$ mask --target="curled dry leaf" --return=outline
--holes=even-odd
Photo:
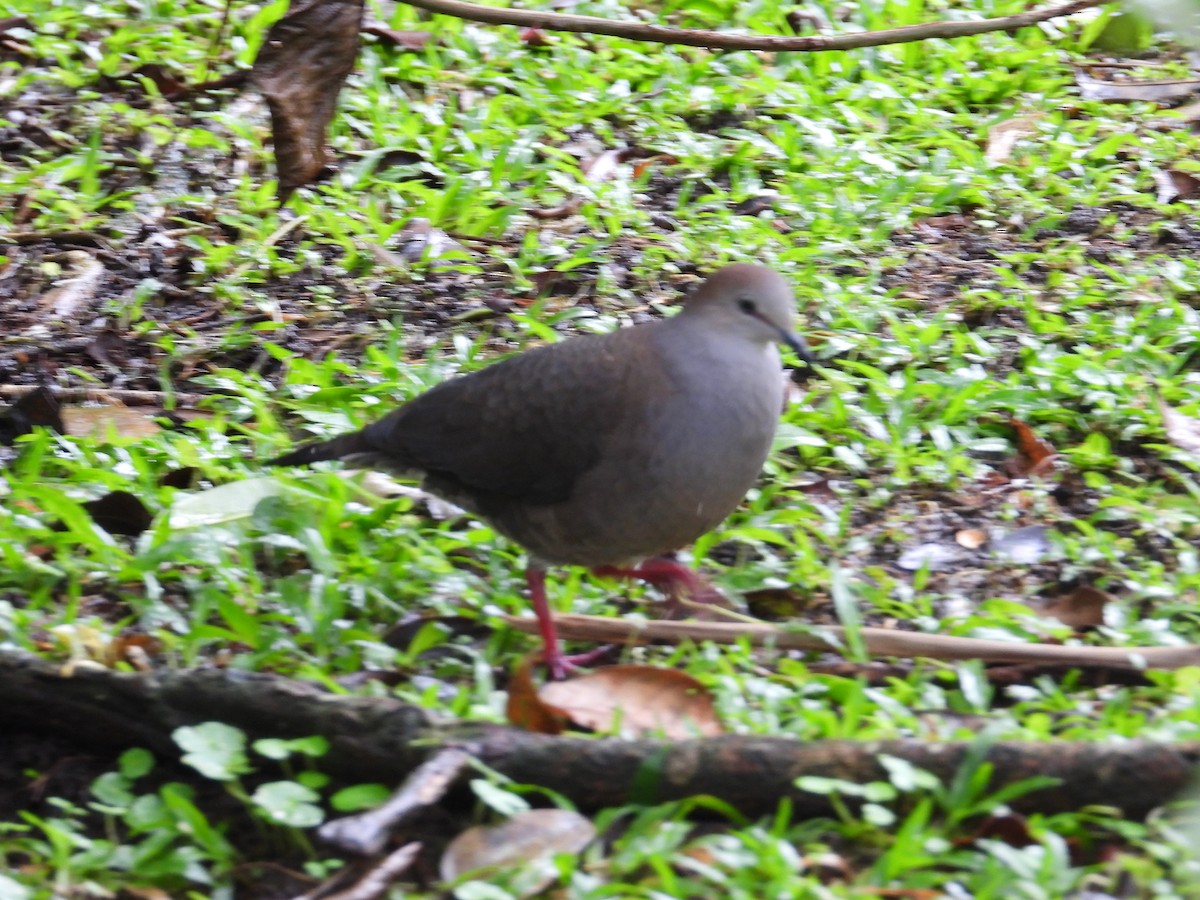
[[[679,161],[677,157],[667,154],[658,154],[642,159],[633,166],[632,172],[634,179],[638,179],[652,166],[656,164],[663,164],[668,165],[677,164]]]
[[[1036,134],[1038,123],[1043,117],[1040,113],[1012,118],[998,123],[989,130],[985,152],[985,157],[992,162],[1002,162],[1010,157],[1017,142],[1022,138]]]
[[[39,304],[43,310],[58,319],[65,319],[74,315],[94,298],[107,271],[104,265],[84,251],[72,250],[64,254],[68,266],[66,274],[48,291],[39,298]]]
[[[569,717],[568,712],[558,708],[542,698],[533,683],[532,674],[533,658],[525,658],[511,676],[508,686],[506,705],[506,717],[510,724],[529,731],[546,734],[559,734],[564,731]]]
[[[660,735],[673,740],[722,734],[724,730],[717,717],[712,696],[695,678],[679,671],[646,666],[620,665],[602,669],[582,677],[546,684],[539,692],[539,699],[566,714],[574,723],[598,732],[618,730],[621,737]]]
[[[252,70],[251,83],[267,100],[271,114],[274,147],[278,172],[280,202],[285,201],[295,189],[314,180],[326,166],[326,130],[335,110],[338,95],[357,58],[363,14],[363,0],[294,0],[286,14],[270,28]]]
[[[1175,169],[1158,169],[1154,174],[1157,201],[1164,204],[1180,200],[1190,199],[1200,193],[1200,178],[1190,173]]]
[[[69,658],[63,668],[64,674],[69,674],[77,665],[86,664],[110,668],[120,663],[128,663],[141,670],[145,669],[150,656],[157,656],[162,650],[161,640],[142,634],[125,634],[116,636],[99,631],[91,626],[75,623],[53,626],[50,631],[59,648],[67,651]]]
[[[520,33],[520,40],[527,46],[537,48],[551,46],[553,41],[547,33],[541,29],[530,27],[522,29]]]
[[[544,861],[548,863],[554,855],[561,853],[578,854],[596,837],[595,828],[590,821],[578,813],[560,809],[524,810],[498,825],[472,827],[458,835],[447,847],[440,862],[440,876],[445,881],[454,881],[476,871],[482,875],[490,870]],[[530,896],[550,883],[557,872],[549,866],[546,871],[535,876],[538,884],[523,884],[522,896]]]
[[[1005,470],[1011,477],[1042,476],[1047,475],[1052,469],[1058,454],[1052,444],[1036,435],[1030,426],[1014,417],[1010,422],[1016,433],[1018,453],[1005,462]]]
[[[1114,598],[1106,592],[1088,585],[1081,585],[1072,591],[1059,597],[1046,605],[1042,611],[1046,615],[1055,618],[1067,626],[1077,629],[1097,626],[1104,624],[1104,609]]]

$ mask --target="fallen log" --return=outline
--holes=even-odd
[[[332,747],[319,766],[332,774],[357,781],[399,782],[433,754],[447,747],[460,747],[518,783],[537,785],[559,792],[584,809],[713,795],[752,817],[773,812],[782,798],[791,798],[797,818],[832,814],[829,797],[795,787],[797,777],[813,775],[859,783],[888,779],[880,755],[903,758],[948,783],[975,751],[992,767],[990,791],[1039,775],[1057,779],[1056,785],[1031,792],[1008,804],[1021,811],[1060,812],[1095,804],[1120,807],[1126,816],[1139,818],[1175,797],[1187,784],[1200,758],[1200,743],[996,742],[983,746],[969,742],[794,740],[784,737],[734,735],[672,742],[541,735],[494,724],[435,721],[426,711],[392,699],[340,696],[313,684],[271,675],[216,669],[129,674],[91,665],[66,670],[30,654],[0,651],[0,719],[7,729],[58,736],[91,751],[143,747],[173,759],[180,754],[170,735],[178,727],[216,720],[241,728],[250,738],[324,735]]]

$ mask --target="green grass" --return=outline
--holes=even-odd
[[[361,673],[406,673],[394,695],[448,715],[501,720],[501,674],[534,643],[495,624],[494,613],[526,613],[518,550],[472,519],[435,520],[410,499],[379,500],[332,471],[265,473],[260,463],[301,438],[353,428],[445,378],[546,339],[628,324],[676,299],[688,275],[741,259],[772,264],[793,283],[806,330],[826,363],[787,412],[762,483],[723,527],[698,542],[689,555],[730,592],[790,584],[820,622],[853,605],[868,625],[896,621],[927,632],[1032,640],[1072,636],[1022,603],[1086,581],[1117,597],[1089,642],[1120,646],[1199,641],[1200,461],[1168,445],[1154,396],[1200,417],[1197,225],[1191,202],[1157,203],[1154,172],[1193,166],[1200,139],[1151,104],[1105,104],[1079,99],[1071,66],[1086,58],[1081,24],[833,54],[724,54],[559,34],[545,49],[522,43],[516,30],[419,17],[403,4],[379,13],[391,27],[434,30],[437,39],[415,54],[367,39],[330,131],[338,173],[276,209],[268,121],[261,105],[226,94],[167,101],[141,69],[156,62],[190,83],[246,65],[284,4],[236,8],[215,60],[206,56],[222,11],[207,3],[7,3],[0,12],[31,18],[0,67],[0,232],[45,233],[45,239],[0,246],[0,289],[31,305],[64,272],[56,231],[94,231],[109,273],[87,317],[31,330],[15,304],[0,369],[28,381],[14,354],[50,353],[66,382],[216,393],[202,418],[142,440],[29,435],[0,477],[0,646],[63,655],[71,635],[146,632],[161,640],[164,663],[266,670],[358,688]],[[747,822],[720,808],[728,827],[696,830],[690,804],[601,812],[617,836],[559,873],[567,897],[849,896],[853,887],[932,888],[952,897],[1063,897],[1081,889],[1172,898],[1196,875],[1189,834],[1169,815],[1132,823],[1110,808],[1027,820],[1028,847],[974,836],[991,791],[889,784],[893,796],[832,820]],[[796,737],[967,739],[980,729],[1002,739],[1197,740],[1200,690],[1193,671],[1156,674],[1150,687],[1087,687],[1072,678],[992,689],[975,665],[922,664],[880,686],[811,671],[812,659],[707,646],[633,651],[629,657],[684,668],[710,686],[731,730]],[[263,818],[249,788],[234,796],[236,811],[210,811],[177,779],[143,783],[121,765],[89,798],[51,798],[0,830],[0,897],[32,898],[132,885],[226,897],[242,864],[275,856],[320,874],[335,863],[292,828],[271,853],[239,849],[221,835],[235,820]],[[981,557],[948,571],[905,571],[894,564],[904,550],[972,526],[998,534],[1036,523],[1055,529],[1047,558],[1023,567]],[[1013,444],[1012,417],[1028,423],[1061,453],[1059,482],[988,486]],[[657,6],[684,26],[779,30],[788,4],[715,2]],[[100,317],[120,328],[145,366],[130,381],[56,345]],[[944,3],[821,4],[838,29],[888,27],[968,12]],[[414,216],[456,235],[468,254],[393,268],[378,257]],[[102,532],[79,505],[116,488],[136,493],[158,517],[137,540]],[[626,607],[612,585],[563,571],[550,588],[557,609],[618,616]],[[221,487],[245,514],[218,525],[171,522],[196,491]],[[384,641],[393,623],[413,614],[478,620],[482,637],[431,624],[407,647]],[[579,161],[627,144],[658,160],[593,183]],[[998,123],[1029,114],[1039,118],[1003,163],[987,159],[988,134]],[[1161,37],[1142,76],[1187,74]],[[196,467],[197,490],[161,486],[164,472]],[[974,0],[970,15],[1012,14],[1024,4]],[[629,5],[598,1],[575,12],[628,18]],[[583,201],[571,219],[531,218],[575,196]],[[161,860],[114,874],[104,858]],[[738,214],[737,204],[764,194],[771,202],[757,215]],[[828,479],[833,500],[799,489],[815,477]],[[182,824],[157,848],[149,835],[169,820]],[[332,787],[294,782],[327,802]]]

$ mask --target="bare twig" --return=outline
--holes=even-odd
[[[205,395],[189,393],[169,393],[160,391],[94,388],[90,387],[62,388],[47,386],[59,402],[67,404],[88,402],[115,405],[165,407],[169,401],[174,406],[193,406],[205,399]],[[8,400],[19,399],[38,390],[39,385],[0,385],[0,398]]]
[[[423,846],[420,842],[411,842],[390,853],[364,874],[357,884],[350,888],[335,894],[324,895],[323,900],[376,900],[384,895],[388,890],[415,862]],[[315,896],[307,893],[304,898]]]
[[[411,816],[440,801],[446,792],[469,766],[471,756],[459,747],[446,747],[439,750],[410,774],[401,787],[382,806],[360,814],[330,821],[321,826],[319,833],[321,838],[343,850],[364,855],[379,853],[386,845],[390,832]]]
[[[1079,0],[1009,16],[961,22],[942,21],[882,30],[838,35],[787,36],[754,34],[733,34],[694,29],[686,29],[643,23],[613,21],[599,17],[483,6],[461,0],[404,0],[408,4],[431,12],[489,24],[512,25],[556,31],[599,34],[650,42],[701,47],[717,50],[751,50],[812,52],[853,49],[941,38],[946,39],[1013,30],[1101,5],[1108,0]]]
[[[950,660],[976,659],[988,662],[1037,663],[1072,666],[1104,665],[1116,668],[1146,668],[1169,669],[1200,665],[1200,646],[1100,647],[1070,646],[977,639],[868,627],[859,629],[864,647],[873,656],[921,657]],[[561,638],[609,643],[708,641],[726,644],[748,639],[752,645],[811,651],[832,651],[846,644],[844,628],[836,626],[821,626],[800,632],[765,623],[738,623],[687,621],[638,621],[581,615],[556,615],[555,625]],[[510,626],[528,633],[538,633],[535,619],[524,617],[503,617]]]

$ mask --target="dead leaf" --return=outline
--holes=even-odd
[[[539,28],[529,27],[521,30],[519,38],[526,46],[537,48],[551,46],[553,41],[546,32]]]
[[[992,162],[1002,162],[1009,158],[1016,144],[1020,139],[1037,133],[1038,122],[1043,118],[1042,114],[1033,114],[1011,118],[998,123],[989,130],[985,152],[985,157]]]
[[[1037,436],[1029,426],[1020,420],[1013,418],[1010,423],[1016,431],[1018,453],[1005,462],[1005,470],[1012,477],[1040,476],[1048,473],[1052,470],[1057,454],[1053,446],[1047,441]]]
[[[775,194],[762,194],[749,197],[737,203],[732,210],[734,215],[755,217],[768,210],[772,210],[780,198]]]
[[[527,214],[536,219],[547,220],[566,218],[576,213],[583,204],[582,198],[575,196],[558,206],[549,208],[532,208],[526,209]]]
[[[249,83],[265,97],[271,111],[273,140],[278,172],[278,196],[282,204],[297,187],[315,180],[327,166],[326,129],[333,116],[340,90],[356,61],[364,12],[363,0],[294,0],[285,16],[270,28],[253,66]]]
[[[596,830],[590,821],[578,813],[560,809],[537,809],[523,811],[496,825],[472,827],[458,835],[446,848],[439,865],[439,874],[444,881],[452,882],[468,874],[523,865],[539,869],[531,864],[551,861],[553,856],[561,853],[578,854],[596,837]],[[521,896],[530,896],[546,886],[558,874],[552,866],[535,877],[541,888],[534,884],[522,885]]]
[[[85,436],[103,440],[117,437],[129,440],[135,440],[155,435],[161,431],[161,426],[155,421],[160,413],[118,405],[82,406],[64,407],[61,412],[63,421],[70,435]]]
[[[376,20],[369,20],[362,27],[363,32],[379,38],[399,50],[418,52],[424,50],[435,37],[431,32],[401,30],[393,29]]]
[[[1190,173],[1174,169],[1159,169],[1154,172],[1154,179],[1157,193],[1156,198],[1158,202],[1164,204],[1179,200],[1186,200],[1195,196],[1200,190],[1200,178]]]
[[[111,635],[85,624],[72,623],[52,627],[50,631],[60,648],[68,652],[69,660],[64,666],[65,674],[80,664],[98,664],[109,668],[127,661],[140,670],[150,654],[157,655],[163,650],[161,640],[145,634]]]
[[[1168,441],[1175,446],[1191,455],[1200,463],[1200,421],[1181,413],[1167,405],[1159,396],[1157,401]]]
[[[55,282],[54,286],[40,297],[38,302],[42,309],[58,319],[70,318],[95,297],[102,281],[107,272],[105,266],[85,251],[73,250],[64,254],[67,264],[64,277]]]
[[[129,343],[125,337],[113,327],[109,326],[102,329],[85,349],[85,353],[102,366],[112,368],[119,368],[118,363],[113,359],[114,355],[121,359]]]
[[[836,503],[839,498],[832,486],[830,479],[826,478],[820,478],[809,482],[788,486],[792,490],[797,490],[806,496],[810,502],[819,503]]]
[[[958,545],[962,547],[973,550],[982,547],[987,541],[987,534],[981,529],[963,529],[955,533],[955,540]]]
[[[618,728],[620,736],[628,738],[661,734],[664,738],[676,740],[699,736],[715,736],[724,731],[716,715],[713,698],[706,688],[690,675],[675,670],[633,665],[619,665],[601,669],[589,675],[544,685],[538,693],[540,700],[566,715],[572,722],[594,731],[606,733]]]
[[[525,658],[511,675],[508,685],[506,705],[506,718],[510,724],[528,731],[546,734],[560,734],[565,730],[569,714],[544,700],[534,686],[532,676],[533,658]]]
[[[677,164],[679,161],[677,157],[667,154],[657,154],[645,158],[636,163],[633,168],[632,173],[634,179],[638,179],[653,165],[661,163],[667,165]]]
[[[1084,99],[1108,102],[1126,102],[1147,101],[1167,104],[1180,101],[1200,92],[1200,79],[1145,80],[1141,81],[1113,81],[1095,78],[1078,69],[1076,73],[1076,82]]]
[[[1106,592],[1088,585],[1080,585],[1069,593],[1059,597],[1044,607],[1042,613],[1057,619],[1062,623],[1072,628],[1078,629],[1098,626],[1104,624],[1104,608],[1115,599]]]

